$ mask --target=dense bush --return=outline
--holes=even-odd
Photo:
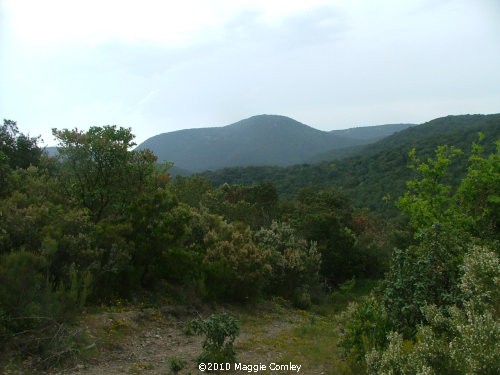
[[[497,211],[500,181],[498,168],[499,146],[496,153],[485,157],[481,154],[481,147],[475,143],[467,174],[457,188],[442,182],[453,157],[458,154],[458,150],[441,147],[436,150],[436,158],[421,163],[412,152],[417,178],[408,183],[409,190],[399,201],[400,208],[408,214],[415,236],[414,244],[403,250],[395,250],[390,270],[386,277],[377,302],[387,316],[389,324],[385,329],[387,341],[383,340],[381,345],[360,346],[359,333],[364,331],[362,322],[347,323],[347,337],[342,341],[358,358],[369,349],[374,349],[365,355],[369,374],[495,374],[500,371],[500,332],[498,299],[500,269],[498,257],[498,218]],[[354,317],[363,313],[363,306],[357,306],[350,314]],[[367,322],[375,322],[374,317],[367,316]]]
[[[294,229],[285,223],[273,222],[269,228],[263,228],[255,233],[255,241],[261,248],[265,250],[269,257],[269,263],[271,271],[270,283],[267,289],[270,294],[280,295],[288,298],[293,297],[298,301],[302,300],[301,304],[307,304],[307,298],[311,288],[318,284],[318,279],[321,262],[321,256],[318,251],[315,243],[306,241],[297,237]]]
[[[205,206],[212,212],[220,215],[230,222],[240,221],[246,224],[255,230],[263,226],[269,226],[278,216],[278,196],[275,187],[269,183],[262,183],[254,186],[232,185],[224,184],[219,188],[206,191],[202,198],[201,203]],[[199,177],[193,177],[195,180]]]
[[[240,301],[253,300],[261,294],[268,280],[271,271],[269,251],[256,245],[253,241],[249,228],[235,228],[230,224],[225,224],[220,231],[210,231],[205,238],[207,249],[204,263],[207,274],[206,285],[212,297],[224,297]]]
[[[147,151],[130,151],[134,137],[130,130],[113,126],[92,127],[86,132],[65,129],[52,131],[60,143],[58,158],[33,161],[38,166],[11,170],[10,164],[2,164],[8,171],[9,189],[0,203],[0,253],[26,251],[43,257],[50,288],[78,296],[77,306],[85,301],[94,302],[133,297],[145,290],[153,290],[167,283],[194,292],[207,299],[253,300],[266,293],[290,298],[303,307],[310,305],[312,289],[318,289],[321,281],[317,274],[334,281],[367,271],[367,264],[375,265],[378,251],[359,251],[375,246],[368,231],[358,225],[354,233],[351,229],[351,208],[344,196],[335,191],[304,191],[292,202],[292,209],[283,211],[283,219],[292,224],[272,222],[281,215],[276,190],[270,182],[252,186],[224,186],[214,190],[200,177],[169,179],[167,166],[156,166],[154,155]],[[3,153],[2,160],[7,161],[7,155],[17,149],[11,147]],[[63,297],[66,304],[71,298]]]
[[[385,307],[388,315],[398,331],[404,333],[405,337],[412,337],[418,324],[422,323],[424,317],[421,309],[426,305],[434,304],[444,308],[459,303],[462,298],[458,285],[461,273],[460,268],[464,251],[462,241],[445,230],[438,224],[429,229],[418,238],[420,244],[411,246],[404,250],[394,249],[391,266],[384,283],[384,289],[381,296],[381,300]]]
[[[367,229],[371,225],[376,226],[375,221],[370,219],[368,215],[354,214],[353,208],[345,195],[340,191],[333,189],[324,189],[308,188],[302,190],[293,198],[284,204],[282,210],[282,219],[288,221],[296,231],[297,235],[307,240],[316,242],[321,258],[320,275],[332,288],[354,277],[370,277],[378,276],[384,272],[385,266],[384,257],[386,252],[381,242],[374,233],[373,228]],[[381,227],[377,228],[381,232]]]
[[[419,325],[415,341],[405,341],[401,334],[394,332],[388,336],[389,344],[385,350],[374,350],[367,356],[368,374],[375,374],[399,373],[404,374],[496,374],[500,373],[500,324],[498,320],[498,292],[500,285],[500,263],[496,253],[481,247],[473,247],[464,259],[464,274],[460,283],[460,289],[466,297],[462,308],[455,306],[450,307],[444,312],[434,304],[422,308],[427,324]]]
[[[347,357],[356,361],[362,360],[366,354],[375,349],[380,349],[385,347],[387,342],[386,334],[392,327],[391,323],[383,305],[382,306],[375,295],[371,295],[358,303],[351,303],[343,314],[341,318],[343,322],[343,335],[340,341],[340,345],[343,349]]]
[[[204,320],[195,320],[191,322],[191,329],[197,334],[204,336],[203,346],[203,350],[198,359],[198,363],[234,363],[236,360],[236,352],[234,346],[234,342],[239,334],[240,328],[239,321],[225,313],[220,314],[214,314]]]

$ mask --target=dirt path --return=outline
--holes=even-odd
[[[90,339],[89,348],[82,359],[61,373],[66,374],[91,375],[98,374],[171,374],[167,358],[183,359],[186,367],[178,374],[200,374],[196,360],[201,351],[202,337],[186,335],[185,328],[188,322],[199,314],[195,311],[190,311],[179,308],[163,308],[101,313],[85,316],[82,323]],[[304,317],[295,310],[276,307],[256,310],[216,309],[221,311],[225,311],[241,320],[241,333],[236,342],[238,361],[247,364],[252,364],[280,362],[284,357],[278,348],[269,348],[270,343],[275,338],[286,334],[303,321]],[[262,372],[265,373],[289,373],[285,372]],[[207,312],[203,316],[209,316]]]

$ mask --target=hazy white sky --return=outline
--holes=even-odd
[[[319,129],[328,130],[363,125],[404,122],[418,123],[449,114],[500,113],[500,1],[496,0],[337,0],[245,0],[182,0],[176,1],[158,0],[0,0],[0,117],[17,120],[20,131],[42,136],[46,144],[54,144],[50,128],[87,128],[92,125],[115,124],[132,128],[138,144],[154,134],[185,128],[226,125],[250,116],[263,113],[285,115]]]

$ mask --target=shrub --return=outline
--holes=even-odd
[[[204,336],[203,351],[198,358],[198,363],[204,363],[209,362],[213,363],[232,362],[236,361],[236,353],[234,347],[234,342],[239,333],[240,326],[239,321],[223,312],[222,314],[213,314],[205,320],[195,320],[191,323],[193,331],[197,334]]]
[[[269,289],[270,293],[281,295],[288,298],[293,298],[295,293],[296,301],[302,300],[304,303],[309,293],[310,287],[318,283],[318,275],[321,263],[321,257],[314,242],[308,242],[297,237],[294,230],[286,223],[273,222],[270,228],[259,230],[254,237],[257,244],[261,247],[267,250],[270,255],[270,265],[272,269],[271,282]]]
[[[82,338],[81,331],[70,327],[64,323],[64,304],[60,301],[71,300],[74,296],[81,302],[83,298],[82,291],[77,292],[75,287],[70,291],[62,289],[54,291],[51,284],[47,281],[47,263],[45,257],[27,252],[21,251],[7,254],[0,258],[0,335],[2,343],[0,351],[0,357],[4,350],[11,350],[25,358],[30,358],[29,366],[43,369],[52,366],[72,354],[76,352]]]
[[[380,304],[375,296],[372,295],[358,303],[351,303],[343,314],[342,319],[345,322],[343,327],[344,333],[340,341],[340,345],[344,350],[344,354],[348,357],[358,361],[362,360],[367,353],[376,348],[383,348],[386,344],[386,334],[390,329],[391,325],[384,307]]]
[[[498,319],[497,307],[498,299],[492,301],[491,297],[498,293],[500,276],[499,258],[495,253],[484,248],[474,247],[464,260],[464,273],[460,287],[466,297],[462,307],[453,306],[443,311],[435,305],[425,306],[422,310],[428,324],[418,326],[415,341],[405,340],[400,333],[391,333],[388,338],[389,344],[385,350],[375,350],[367,355],[368,374],[478,374],[491,375],[500,373],[500,326]]]
[[[168,364],[170,369],[172,373],[176,374],[180,371],[185,367],[186,363],[185,361],[177,357],[172,357],[167,359]]]
[[[424,321],[424,316],[421,309],[426,305],[433,304],[440,306],[444,309],[448,306],[459,303],[462,297],[458,285],[461,273],[460,267],[464,251],[462,243],[460,239],[447,231],[438,223],[430,228],[418,238],[421,243],[404,250],[395,249],[389,273],[386,277],[384,290],[382,294],[382,301],[389,317],[394,323],[398,331],[404,334],[407,339],[415,334],[417,325]]]
[[[252,240],[251,233],[248,227],[242,230],[227,223],[229,231],[210,231],[204,239],[209,245],[204,261],[207,277],[206,285],[209,293],[215,298],[223,297],[235,300],[252,300],[257,298],[261,293],[269,277],[271,270],[269,263],[269,252],[256,245]]]

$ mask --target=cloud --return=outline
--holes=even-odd
[[[367,123],[398,122],[417,122],[452,113],[497,111],[494,104],[500,101],[500,77],[497,72],[500,61],[500,23],[492,11],[499,7],[485,0],[486,6],[460,0],[437,2],[427,0],[403,2],[339,1],[214,1],[190,0],[168,8],[165,1],[57,1],[4,0],[4,18],[0,59],[0,114],[19,121],[20,127],[31,126],[33,134],[45,128],[99,125],[108,123],[135,127],[139,141],[158,133],[181,128],[226,124],[260,113],[284,114],[323,129]]]
[[[140,2],[132,0],[88,0],[84,1],[50,0],[41,1],[31,0],[5,0],[4,7],[12,32],[27,43],[44,47],[66,45],[70,43],[79,43],[92,45],[105,44],[112,42],[125,43],[153,43],[165,46],[177,46],[217,37],[224,25],[236,14],[251,13],[258,14],[261,21],[274,24],[279,22],[282,18],[307,11],[326,1],[320,0],[312,0],[308,2],[293,0],[286,1],[276,0],[272,2],[261,0],[253,0],[238,2],[227,0],[206,1],[202,0],[185,0],[181,2],[171,2],[159,0],[144,0]]]

